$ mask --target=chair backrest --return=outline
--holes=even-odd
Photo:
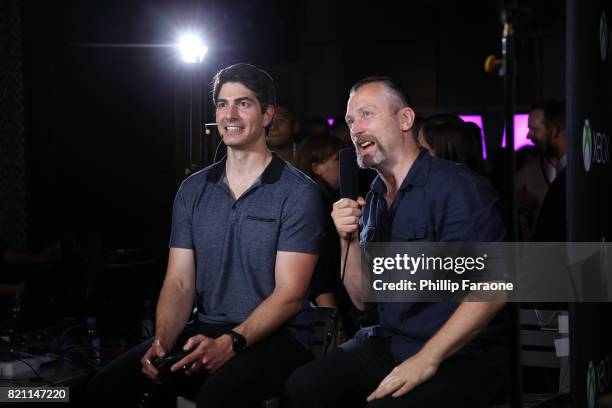
[[[556,351],[555,340],[559,340],[563,338],[563,334],[559,330],[559,316],[567,316],[567,311],[551,310],[521,309],[520,313],[521,335],[521,353],[522,365],[528,366],[556,368],[560,366],[559,358]]]
[[[337,323],[337,309],[329,307],[316,307],[313,312],[313,338],[311,342],[311,350],[315,358],[319,358],[325,355],[328,351],[332,349],[335,343],[335,339]]]
[[[521,364],[526,367],[559,368],[559,386],[557,392],[562,393],[569,392],[569,329],[568,312],[564,310],[552,310],[520,309],[520,321],[521,329],[520,333],[521,345]]]

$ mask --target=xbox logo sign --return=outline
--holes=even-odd
[[[593,149],[592,142],[592,132],[589,120],[586,118],[583,128],[582,136],[583,158],[585,170],[588,172],[591,166]]]
[[[591,360],[588,365],[587,372],[586,386],[587,408],[595,408],[598,394],[597,385],[597,375],[594,364]]]
[[[605,12],[602,13],[600,20],[600,28],[599,32],[600,46],[600,52],[602,61],[605,61],[607,57],[608,44],[609,40],[609,35],[607,19]]]
[[[610,161],[610,136],[604,131],[599,130],[593,127],[588,119],[586,118],[583,126],[582,137],[583,159],[585,170],[588,172],[591,168],[593,163],[595,163],[599,166],[602,165],[607,166]]]

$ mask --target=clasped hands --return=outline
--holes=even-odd
[[[171,372],[175,372],[183,368],[188,376],[204,370],[211,374],[215,372],[235,355],[232,346],[233,342],[229,335],[223,335],[215,339],[199,334],[189,338],[183,347],[183,350],[192,350],[189,354],[177,362],[170,368]],[[156,358],[162,358],[168,353],[165,351],[171,348],[162,344],[159,340],[155,340],[145,355],[141,359],[142,367],[142,372],[148,377],[156,381],[158,373],[151,361]]]

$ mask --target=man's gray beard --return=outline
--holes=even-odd
[[[371,168],[375,169],[386,160],[386,155],[378,148],[372,158],[366,161],[363,155],[357,154],[357,160],[358,166],[362,169],[366,169]]]

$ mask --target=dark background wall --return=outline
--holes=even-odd
[[[501,136],[502,81],[498,76],[484,73],[483,62],[487,54],[500,54],[501,28],[498,2],[482,0],[468,3],[434,0],[414,0],[401,7],[391,1],[295,1],[266,0],[200,1],[41,1],[13,0],[3,3],[1,30],[5,47],[0,69],[18,79],[1,78],[0,83],[25,105],[23,109],[3,96],[0,123],[2,135],[0,159],[2,166],[1,204],[13,208],[2,212],[2,240],[33,246],[70,234],[98,234],[109,248],[135,247],[162,250],[168,241],[171,203],[185,163],[176,163],[184,154],[189,90],[208,100],[208,87],[191,86],[191,72],[178,60],[172,48],[151,45],[174,43],[180,30],[200,26],[210,49],[198,76],[206,86],[216,69],[238,61],[252,62],[269,70],[276,79],[280,97],[291,102],[301,117],[344,115],[347,91],[355,80],[370,74],[394,75],[412,91],[418,113],[425,115],[442,110],[484,115],[489,146],[498,147]],[[564,1],[557,0],[518,2],[522,10],[517,27],[517,106],[522,111],[538,98],[564,98]],[[202,120],[211,122],[210,106],[203,105]],[[23,133],[14,123],[23,114]],[[6,116],[9,108],[18,113]]]
[[[24,95],[21,3],[17,0],[8,0],[0,3],[0,62],[0,135],[0,229],[3,239],[9,241],[16,247],[21,248],[25,247],[27,239],[26,181],[26,170],[25,159],[26,147],[24,125],[25,127],[25,117],[24,113],[25,105]]]

